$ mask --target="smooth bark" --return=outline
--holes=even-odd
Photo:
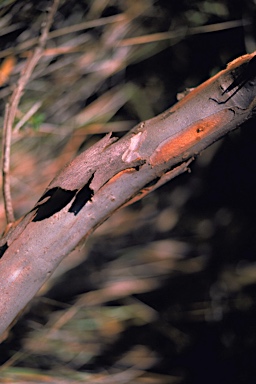
[[[0,263],[0,334],[4,332],[19,312],[29,302],[55,269],[64,257],[120,207],[141,197],[162,184],[188,169],[188,165],[201,151],[226,134],[236,128],[252,116],[255,107],[256,81],[253,54],[240,57],[231,63],[222,71],[184,96],[178,103],[157,117],[140,123],[120,140],[109,134],[96,144],[77,157],[56,176],[34,208],[20,220],[11,227],[0,243],[1,258]]]

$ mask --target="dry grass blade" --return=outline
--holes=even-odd
[[[231,21],[213,24],[205,26],[187,28],[183,28],[179,30],[157,33],[136,37],[125,39],[120,43],[121,46],[138,45],[142,44],[146,44],[160,41],[165,40],[172,40],[181,39],[188,36],[195,34],[206,33],[214,32],[226,29],[230,29],[240,27],[245,24],[243,22],[238,20],[233,20],[235,21]]]

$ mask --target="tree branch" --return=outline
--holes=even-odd
[[[34,208],[9,230],[0,243],[0,253],[2,257],[0,264],[0,333],[3,333],[21,309],[26,305],[52,273],[64,257],[120,207],[143,196],[172,178],[187,170],[189,164],[201,151],[226,134],[236,128],[253,115],[256,97],[256,73],[252,59],[254,54],[243,56],[230,63],[227,68],[196,88],[175,105],[157,117],[140,123],[121,139],[107,135],[100,141],[77,157],[61,171],[50,184]],[[250,68],[249,79],[245,76]]]

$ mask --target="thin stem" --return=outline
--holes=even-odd
[[[11,147],[12,129],[18,106],[23,93],[24,89],[28,82],[35,67],[42,56],[49,32],[49,30],[52,24],[54,16],[58,8],[59,0],[54,0],[52,6],[49,11],[46,21],[42,25],[41,34],[39,38],[38,44],[31,56],[27,60],[27,62],[21,74],[17,84],[13,92],[9,102],[6,106],[5,112],[3,132],[2,155],[2,167],[3,187],[2,185],[4,203],[7,223],[10,223],[14,221],[14,216],[11,196],[10,175],[10,157]]]

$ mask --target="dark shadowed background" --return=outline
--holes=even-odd
[[[255,181],[256,119],[252,120],[203,152],[191,166],[191,173],[184,174],[138,202],[119,211],[98,229],[84,246],[65,259],[53,277],[45,286],[10,333],[9,337],[0,347],[0,382],[87,383],[208,383],[253,383],[256,373],[256,224],[256,185]],[[255,50],[255,2],[251,0],[198,1],[108,0],[62,0],[56,16],[45,54],[35,71],[20,104],[14,128],[12,151],[12,189],[16,218],[20,217],[32,207],[57,171],[75,155],[111,130],[119,137],[140,121],[155,116],[176,102],[178,93],[196,86],[220,70],[232,59]],[[35,45],[45,13],[52,1],[0,1],[0,107],[2,124],[5,105],[29,54]],[[5,226],[3,201],[0,205],[0,222],[3,230]],[[32,116],[25,115],[32,110]]]

